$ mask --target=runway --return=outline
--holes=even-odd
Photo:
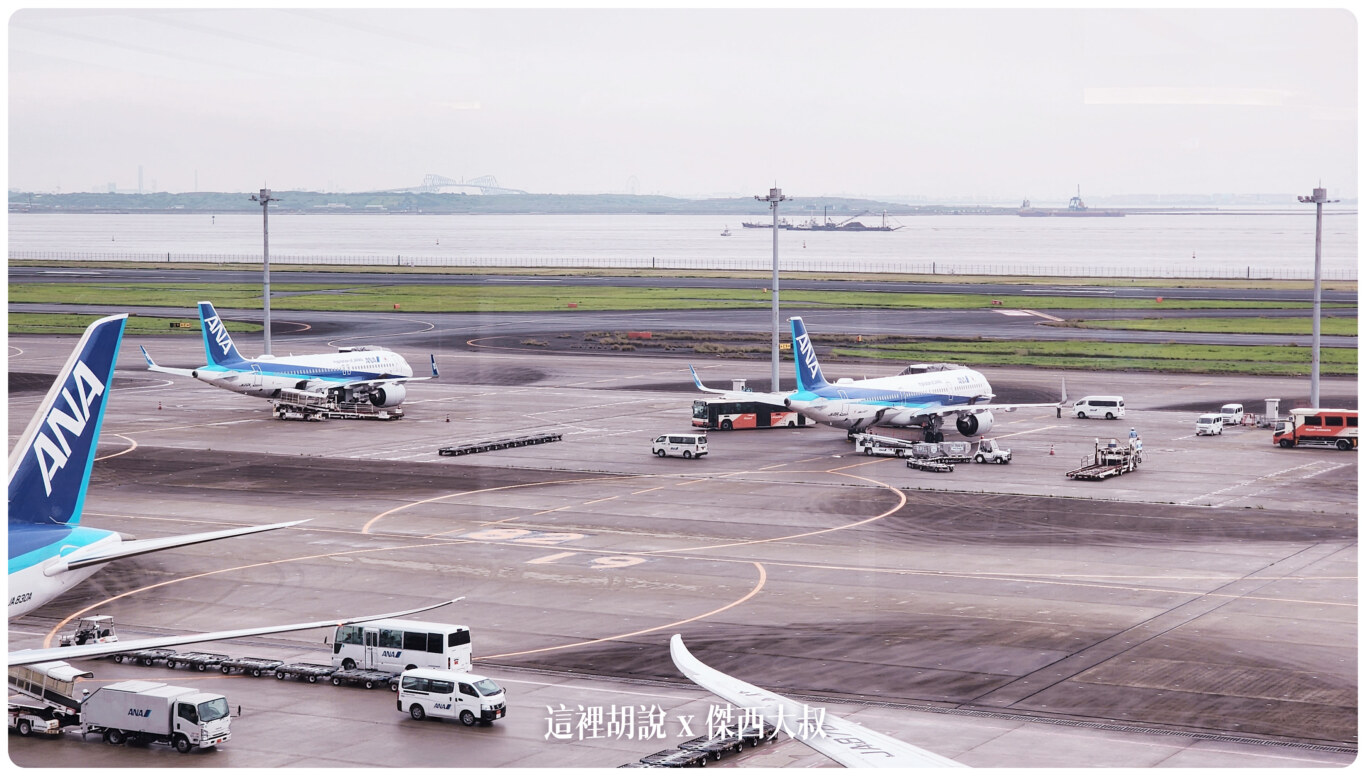
[[[310,517],[296,529],[122,561],[9,629],[13,647],[38,645],[79,612],[114,613],[125,636],[216,629],[388,611],[464,594],[467,599],[426,618],[471,625],[477,667],[509,688],[509,717],[486,729],[408,720],[385,692],[87,662],[99,682],[134,676],[221,691],[244,709],[228,745],[186,758],[163,748],[117,749],[94,741],[10,739],[11,760],[26,766],[350,767],[354,766],[614,767],[679,743],[683,717],[696,728],[718,701],[681,678],[668,659],[667,637],[679,632],[703,662],[974,766],[1343,766],[1356,758],[1357,453],[1275,449],[1267,431],[1238,427],[1217,438],[1193,437],[1194,407],[1303,393],[1302,379],[1067,373],[1068,394],[1124,393],[1130,414],[1122,423],[1057,418],[1051,408],[1000,415],[991,435],[1016,452],[1011,466],[963,465],[947,476],[909,470],[899,460],[854,456],[842,432],[824,428],[714,433],[704,460],[656,459],[647,451],[652,435],[688,428],[693,391],[684,361],[654,357],[536,354],[466,346],[494,318],[390,319],[309,314],[300,333],[277,339],[277,353],[361,340],[391,345],[417,365],[436,350],[443,378],[410,385],[405,420],[295,423],[272,420],[268,403],[143,370],[140,343],[168,365],[200,364],[197,339],[126,337],[84,521],[138,538]],[[660,708],[668,720],[665,737],[551,737],[548,717],[557,708]],[[1142,431],[1149,458],[1138,472],[1104,483],[1075,482],[1063,476],[1099,437],[1125,435],[1130,425]],[[204,646],[206,650],[328,662],[321,632]],[[12,337],[10,372],[54,374],[76,338]],[[540,428],[560,431],[564,441],[451,459],[436,455],[438,446]],[[987,369],[1000,394],[1054,395],[1062,373]],[[790,740],[718,764],[827,766],[831,762]],[[41,397],[41,387],[9,395],[11,445]],[[702,378],[720,385],[753,363],[697,362]],[[1325,380],[1324,395],[1356,396],[1356,381]],[[506,325],[520,333],[549,325],[532,315]]]

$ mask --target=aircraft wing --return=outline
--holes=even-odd
[[[821,721],[821,735],[815,733],[795,739],[848,767],[967,767],[957,761],[941,756],[841,718],[825,715]],[[698,661],[684,646],[680,635],[673,635],[670,644],[671,656],[675,664],[689,679],[741,709],[758,709],[766,722],[776,726],[780,719],[792,730],[809,707],[722,673]]]
[[[106,563],[116,560],[180,546],[185,546],[237,536],[291,527],[308,521],[306,519],[276,524],[229,529],[218,531],[141,540],[124,541],[108,549],[79,549],[60,557],[57,562],[44,567],[45,575],[50,576],[69,570]]]
[[[703,384],[693,367],[689,364],[689,369],[696,387],[703,392],[721,395],[730,401],[754,401],[776,405],[781,407],[789,394],[775,393],[760,393],[746,390],[742,391],[717,389],[709,388]]]
[[[464,596],[408,610],[344,619],[337,619],[314,622],[162,637],[76,646],[22,650],[9,652],[7,659],[8,665],[28,665],[47,661],[89,658],[122,652],[230,639],[308,629],[339,626],[382,619],[400,618],[460,601]]]
[[[376,378],[352,381],[344,384],[350,386],[356,385],[379,384],[393,382],[397,382],[401,383],[406,382],[429,380],[439,377],[437,366],[435,361],[434,354],[429,354],[432,375],[422,377],[412,376],[406,377],[394,375],[395,376],[383,376]]]
[[[157,365],[150,356],[144,347],[139,346],[142,353],[147,364],[147,369],[151,371],[182,376],[193,376],[194,370],[164,367]]]
[[[928,415],[933,414],[943,415],[960,414],[971,414],[983,411],[1006,412],[1012,412],[1018,409],[1035,408],[1054,408],[1062,405],[1058,402],[1051,403],[999,404],[944,405],[925,408],[924,414]]]

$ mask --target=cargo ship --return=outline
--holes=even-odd
[[[1028,199],[1024,200],[1018,212],[1018,216],[1027,217],[1125,217],[1125,211],[1114,209],[1093,209],[1085,205],[1080,196],[1080,188],[1078,184],[1077,194],[1069,200],[1067,208],[1034,208]]]

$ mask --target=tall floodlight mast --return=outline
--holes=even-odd
[[[778,203],[786,200],[780,189],[775,187],[770,190],[767,196],[755,195],[756,200],[769,202],[773,215],[773,254],[771,287],[772,301],[771,379],[773,392],[779,392],[779,329],[780,325],[779,308],[778,222],[777,208]]]
[[[271,190],[263,188],[258,195],[251,195],[250,200],[261,203],[263,215],[263,292],[264,314],[264,354],[271,355],[270,286],[270,277],[268,227],[268,203],[277,200],[271,196]]]
[[[1316,228],[1313,297],[1312,338],[1310,404],[1311,408],[1319,408],[1320,368],[1321,298],[1321,258],[1323,205],[1338,200],[1328,200],[1325,187],[1314,188],[1312,195],[1308,197],[1302,196],[1298,197],[1299,203],[1316,203]]]

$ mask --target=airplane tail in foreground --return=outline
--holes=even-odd
[[[122,314],[94,321],[86,330],[12,452],[9,463],[9,522],[14,523],[49,525],[76,525],[80,519],[122,336],[127,316]]]
[[[811,391],[828,385],[822,373],[813,347],[801,317],[792,317],[791,320],[793,351],[796,373],[797,387],[798,391]]]
[[[212,303],[202,300],[198,305],[206,356],[208,365],[232,368],[241,368],[246,361],[237,350],[225,325],[218,315]]]

